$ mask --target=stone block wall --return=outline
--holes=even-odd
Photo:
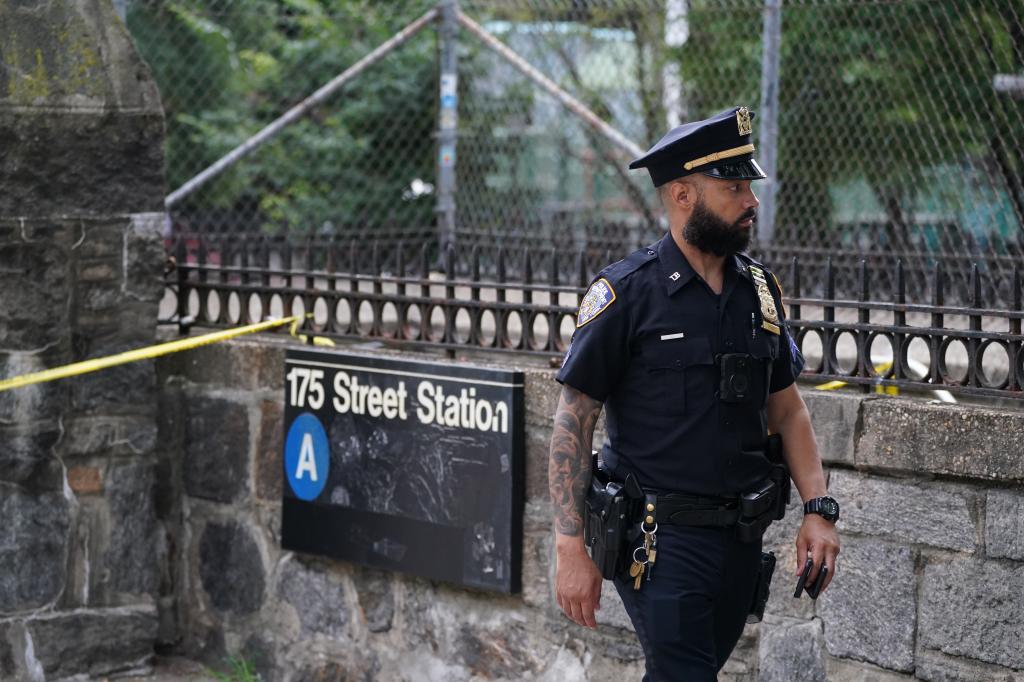
[[[159,440],[165,450],[182,454],[161,483],[161,498],[178,500],[181,522],[171,559],[179,596],[175,614],[181,651],[217,666],[229,655],[247,657],[268,680],[622,680],[642,677],[642,656],[614,590],[606,583],[596,632],[580,628],[561,616],[552,595],[553,548],[546,482],[547,446],[558,389],[549,370],[526,368],[527,450],[522,594],[501,597],[279,549],[284,341],[260,339],[205,348],[158,362],[163,415]],[[1024,657],[1019,642],[1024,625],[1019,595],[1024,591],[1024,496],[1019,489],[1018,435],[1024,431],[1024,413],[806,390],[805,394],[826,460],[832,493],[844,504],[839,576],[818,603],[793,599],[797,510],[769,530],[765,543],[780,559],[766,622],[748,627],[721,680],[1024,680]]]
[[[152,655],[157,629],[157,606],[163,548],[153,492],[157,476],[157,391],[152,361],[65,380],[0,392],[0,678],[36,681],[146,667]],[[163,289],[158,267],[162,259],[161,213],[96,219],[0,221],[0,376],[10,377],[150,344],[154,338],[156,309]],[[22,267],[41,276],[30,284],[22,276]],[[131,272],[143,262],[150,277]]]
[[[604,614],[615,624],[586,633],[560,616],[548,596],[551,544],[549,507],[546,498],[546,451],[555,397],[549,372],[527,373],[527,492],[522,595],[500,596],[280,550],[282,424],[284,389],[284,342],[259,340],[216,345],[158,361],[163,413],[159,439],[166,451],[182,453],[171,476],[161,481],[161,498],[180,500],[180,534],[173,541],[172,572],[177,575],[179,602],[176,614],[182,653],[223,669],[226,656],[241,656],[253,662],[265,680],[591,680],[640,679],[642,654],[635,642],[620,635],[626,620],[620,606],[608,601]]]
[[[1024,412],[883,398],[867,398],[807,391],[806,396],[829,467],[829,489],[845,506],[839,525],[843,543],[837,579],[816,604],[796,602],[784,593],[794,584],[792,550],[788,548],[785,581],[773,584],[773,614],[762,624],[759,669],[763,679],[790,679],[792,661],[805,658],[817,672],[810,680],[930,680],[935,681],[1024,680],[1024,649],[1020,644],[1024,621],[1020,596],[1024,590],[1024,565],[1020,545],[1024,527],[1020,434],[1024,432]],[[792,528],[771,528],[766,539],[780,548],[792,533]]]
[[[6,378],[147,345],[155,338],[157,307],[162,294],[163,116],[156,87],[106,0],[44,0],[37,2],[0,2],[0,329],[0,376]],[[157,478],[156,374],[152,362],[0,393],[0,680],[53,680],[147,668],[158,632],[162,539],[153,492]]]

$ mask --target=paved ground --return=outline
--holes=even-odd
[[[150,675],[135,675],[124,677],[110,678],[110,682],[213,682],[218,679],[209,673],[207,668],[201,664],[183,658],[166,658],[158,657]]]

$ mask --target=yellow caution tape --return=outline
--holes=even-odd
[[[831,381],[815,386],[816,390],[836,390],[848,386],[847,382],[839,381]],[[899,391],[898,386],[884,386],[880,384],[875,386],[875,391],[877,394],[898,395]],[[875,371],[880,375],[890,369],[892,365],[892,361],[888,361],[875,366]]]
[[[301,320],[297,317],[292,323],[289,331],[291,335],[299,340],[303,343],[310,343],[308,335],[298,333],[298,327]],[[313,346],[332,347],[336,345],[331,339],[319,336],[312,337]],[[307,315],[309,318],[311,315]]]
[[[159,344],[100,358],[92,359],[42,371],[18,376],[0,381],[0,392],[7,390],[89,373],[124,364],[148,359],[183,351],[290,324],[292,335],[306,343],[308,336],[296,332],[304,316],[292,316],[285,318],[262,322],[237,328]],[[334,345],[331,340],[320,337],[313,337],[313,345]]]

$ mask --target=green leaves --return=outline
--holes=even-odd
[[[167,157],[169,184],[177,188],[363,57],[419,13],[393,11],[398,4],[417,11],[416,3],[389,3],[386,12],[379,2],[328,0],[138,0],[130,5],[128,24],[141,53],[152,66],[163,96],[167,118]],[[400,220],[432,222],[431,200],[403,202],[402,194],[415,177],[432,180],[434,161],[434,111],[436,104],[436,56],[433,36],[428,32],[404,45],[264,146],[185,200],[179,207],[193,227],[216,226],[228,220],[246,229],[309,231],[363,221],[382,215],[396,215]]]

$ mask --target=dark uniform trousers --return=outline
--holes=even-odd
[[[633,589],[634,580],[627,576],[616,578],[615,585],[633,624],[646,657],[647,667],[643,682],[713,682],[742,633],[753,596],[761,551],[761,542],[743,543],[736,539],[735,528],[713,528],[661,525],[657,532],[657,554],[650,581],[644,580],[639,591]]]

